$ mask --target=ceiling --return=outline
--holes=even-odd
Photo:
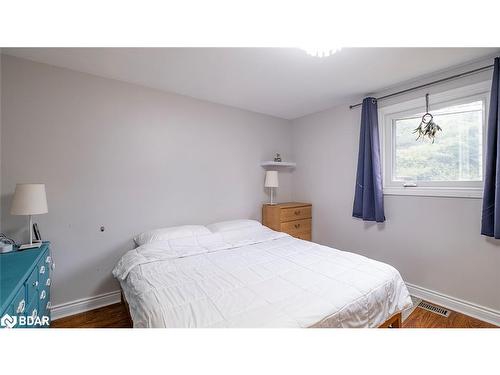
[[[300,49],[290,48],[13,48],[5,48],[2,53],[79,71],[138,84],[158,89],[287,119],[292,119],[329,108],[351,98],[379,91],[388,87],[442,70],[490,56],[500,50],[496,48],[345,48],[329,57],[319,58],[308,55]]]

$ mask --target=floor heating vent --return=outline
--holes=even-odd
[[[423,309],[437,314],[445,317],[449,317],[450,311],[442,307],[434,305],[428,302],[424,301],[423,301],[417,306]]]

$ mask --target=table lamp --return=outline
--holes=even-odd
[[[19,247],[20,250],[39,247],[41,246],[41,242],[33,243],[33,230],[32,215],[43,214],[48,212],[45,187],[45,184],[17,184],[15,190],[10,212],[13,215],[25,215],[29,216],[29,232],[30,239],[29,244],[24,244]]]
[[[266,171],[265,183],[265,187],[271,188],[270,189],[270,205],[274,205],[273,198],[273,192],[274,188],[279,188],[278,173],[277,171]]]

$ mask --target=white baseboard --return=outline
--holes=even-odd
[[[406,282],[410,294],[414,296],[430,302],[478,319],[495,325],[500,326],[500,311],[495,310],[469,302],[437,292],[418,286]]]
[[[118,289],[118,291],[111,292],[87,298],[77,300],[54,306],[51,309],[51,316],[52,320],[54,320],[68,316],[84,312],[102,307],[113,304],[121,302],[121,293]]]

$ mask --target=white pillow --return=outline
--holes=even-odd
[[[206,226],[210,231],[215,233],[218,232],[224,232],[228,231],[244,229],[253,228],[258,228],[263,226],[260,222],[253,220],[246,220],[242,219],[240,220],[236,220],[226,221],[214,223]]]
[[[203,235],[211,234],[207,227],[200,225],[184,225],[182,226],[177,226],[157,229],[141,233],[134,238],[135,243],[139,246],[149,243],[173,239]]]

